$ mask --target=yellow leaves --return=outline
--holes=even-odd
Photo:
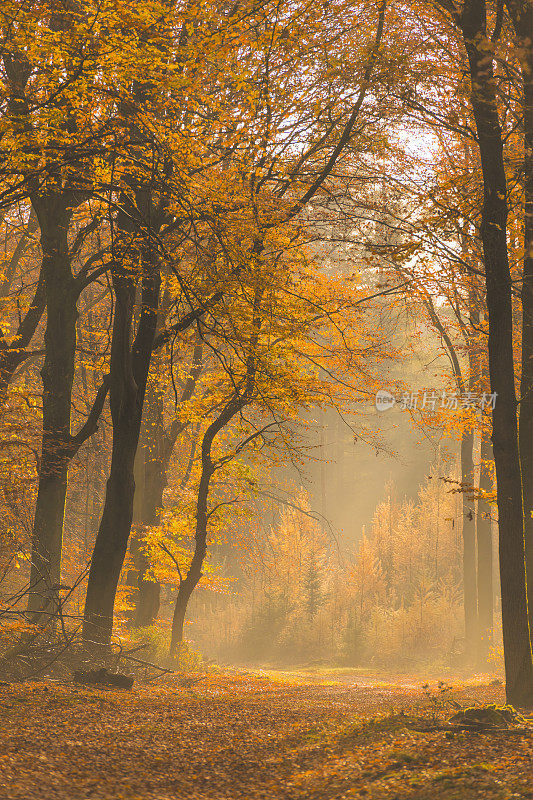
[[[178,587],[187,574],[194,550],[194,522],[195,504],[191,493],[190,506],[184,505],[176,509],[162,511],[160,524],[145,529],[141,541],[141,548],[148,558],[150,566],[147,575],[147,579]],[[203,565],[201,587],[222,591],[224,586],[219,568],[208,558]],[[210,536],[210,545],[216,544],[216,528],[214,534]]]
[[[63,800],[75,791],[82,795],[94,794],[102,783],[112,786],[115,798],[149,797],[155,783],[160,796],[193,797],[202,800],[215,796],[256,796],[263,792],[267,771],[269,798],[278,800],[290,791],[295,800],[324,795],[324,790],[348,797],[389,797],[404,791],[427,797],[462,796],[529,793],[530,735],[493,737],[460,735],[448,740],[440,733],[422,734],[413,728],[445,723],[451,712],[428,703],[428,693],[418,680],[400,675],[378,676],[367,670],[301,669],[297,671],[259,670],[211,672],[189,690],[180,685],[183,675],[173,676],[149,686],[136,685],[131,693],[41,682],[0,688],[0,766],[7,793],[24,797],[56,795]],[[501,704],[503,687],[478,678],[461,684],[456,682],[444,699],[462,705],[469,699],[477,705]],[[191,677],[204,675],[200,665]],[[14,736],[13,720],[21,731]],[[439,692],[433,680],[430,691]],[[24,747],[16,746],[24,735]]]

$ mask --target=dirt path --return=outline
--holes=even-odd
[[[212,676],[188,691],[171,681],[156,687],[135,687],[131,693],[46,683],[0,686],[0,800],[157,800],[209,798],[220,800],[366,798],[405,800],[436,800],[533,798],[533,730],[517,735],[510,733],[446,735],[445,731],[419,732],[412,727],[434,717],[433,704],[422,684],[407,680],[389,683],[338,676],[331,680],[296,673]],[[502,686],[473,682],[454,685],[444,696],[464,704],[503,702]]]

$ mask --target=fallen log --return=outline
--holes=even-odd
[[[86,685],[98,685],[121,688],[131,690],[135,679],[131,676],[120,673],[111,673],[105,668],[101,668],[87,671],[77,669],[74,673],[74,682],[80,683]]]

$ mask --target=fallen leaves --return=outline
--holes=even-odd
[[[450,714],[431,706],[421,684],[365,681],[355,686],[340,675],[336,682],[278,680],[271,676],[248,674],[209,675],[202,681],[183,688],[177,678],[169,678],[160,686],[136,687],[132,693],[69,684],[31,683],[0,687],[0,799],[5,800],[111,800],[168,800],[172,798],[246,800],[365,798],[380,800],[453,800],[460,798],[486,798],[490,800],[533,797],[533,733],[517,738],[500,734],[457,733],[450,741],[442,730],[416,731],[416,725],[436,718],[445,723]],[[502,686],[476,683],[451,686],[450,695],[463,706],[502,704]]]

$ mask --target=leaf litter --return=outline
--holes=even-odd
[[[433,685],[382,678],[353,683],[353,677],[321,680],[298,672],[295,676],[238,672],[205,675],[184,685],[180,676],[168,676],[158,685],[136,685],[134,692],[64,683],[30,682],[0,686],[0,800],[160,800],[183,799],[272,800],[367,798],[378,800],[451,800],[533,798],[533,722],[505,705],[502,685],[485,679]]]

